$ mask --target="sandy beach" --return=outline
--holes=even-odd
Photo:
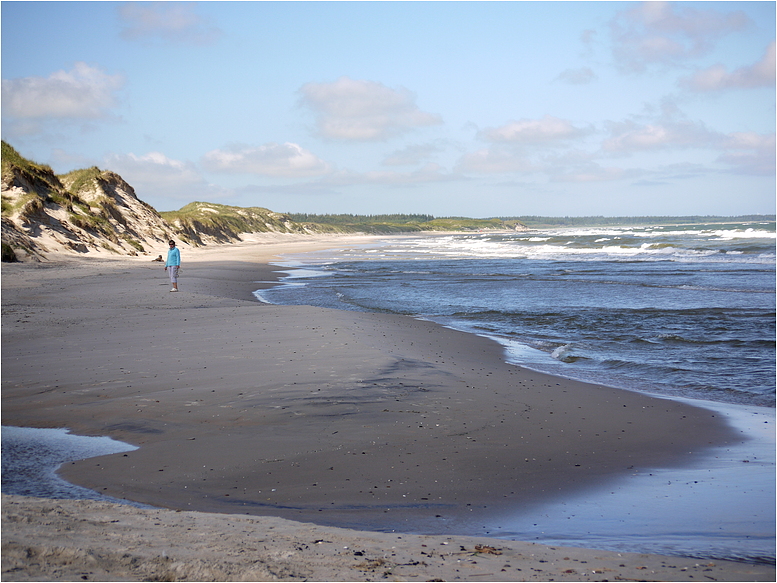
[[[165,510],[147,510],[96,502],[3,496],[3,532],[2,581],[277,581],[700,581],[773,581],[774,568],[742,563],[546,546],[530,543],[461,536],[427,536],[347,530],[279,519]]]
[[[9,497],[3,499],[3,580],[500,580],[774,580],[774,566],[586,551],[455,535],[505,511],[559,499],[643,468],[681,466],[711,448],[743,439],[712,411],[637,393],[548,376],[504,363],[502,348],[493,341],[408,317],[262,304],[251,293],[277,279],[270,261],[279,253],[335,247],[355,239],[267,235],[234,245],[203,249],[182,248],[181,292],[172,294],[162,266],[148,257],[3,265],[2,278],[2,425],[67,428],[80,435],[106,435],[140,447],[136,451],[75,462],[62,468],[64,479],[117,498],[126,498],[160,508],[152,511],[105,503]],[[365,532],[368,527],[396,532]]]

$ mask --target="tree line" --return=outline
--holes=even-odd
[[[338,225],[366,224],[385,223],[399,224],[428,222],[435,219],[434,215],[420,214],[388,214],[366,215],[342,214],[320,214],[298,213],[287,213],[292,220],[299,223],[312,223]]]

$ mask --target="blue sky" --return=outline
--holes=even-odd
[[[173,210],[195,200],[309,213],[427,213],[442,216],[750,214],[775,212],[775,2],[129,2],[1,2],[2,23],[2,137],[24,155],[61,173],[94,165],[120,173],[135,188],[137,196],[160,210]]]

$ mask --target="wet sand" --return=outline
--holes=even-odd
[[[275,280],[274,268],[266,263],[277,253],[346,245],[346,239],[266,236],[240,245],[203,250],[182,249],[181,293],[171,293],[161,266],[147,258],[73,261],[3,266],[2,416],[4,425],[69,428],[76,434],[109,436],[141,447],[135,451],[67,464],[60,473],[68,480],[105,494],[169,509],[272,516],[332,526],[429,533],[477,532],[478,525],[505,511],[559,499],[638,469],[683,465],[711,447],[742,441],[716,412],[626,391],[548,376],[504,363],[501,346],[490,340],[405,317],[258,303],[251,293]],[[4,524],[3,543],[11,540]]]

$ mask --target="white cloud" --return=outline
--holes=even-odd
[[[640,152],[669,150],[690,148],[709,151],[717,156],[714,162],[727,166],[729,170],[738,174],[761,175],[773,175],[775,171],[775,134],[761,134],[754,132],[737,132],[725,134],[710,130],[702,123],[696,123],[685,120],[675,121],[665,117],[654,123],[640,124],[630,121],[617,123],[613,122],[608,123],[612,136],[602,143],[602,152],[621,155],[632,155]],[[713,165],[708,168],[712,171]]]
[[[728,135],[724,146],[726,150],[716,161],[730,166],[733,172],[741,174],[774,176],[775,172],[775,163],[776,145],[775,134],[760,134],[753,132],[737,132]]]
[[[341,169],[311,181],[288,184],[262,185],[252,185],[242,188],[242,192],[251,193],[294,195],[312,195],[316,196],[340,194],[344,188],[367,185],[372,186],[396,188],[403,188],[426,184],[468,180],[459,174],[446,172],[438,164],[430,163],[419,169],[408,172],[386,171],[375,171],[359,172],[346,169]]]
[[[78,61],[71,71],[58,71],[45,78],[41,77],[29,77],[6,80],[2,80],[2,104],[4,117],[33,119],[38,118],[82,119],[95,119],[109,117],[109,111],[119,104],[115,94],[125,84],[122,75],[110,75],[97,68]]]
[[[587,67],[583,67],[578,69],[567,69],[560,74],[557,78],[560,81],[574,85],[579,85],[591,83],[593,81],[597,78],[593,70]]]
[[[429,163],[419,170],[408,172],[382,171],[371,171],[360,173],[345,171],[339,172],[323,179],[323,184],[343,186],[347,185],[370,184],[393,186],[404,186],[434,182],[447,182],[463,179],[460,175],[443,172],[440,166],[433,163]]]
[[[656,150],[670,148],[711,148],[720,144],[723,137],[719,134],[708,129],[703,124],[686,121],[661,121],[651,124],[638,124],[631,121],[616,123],[611,121],[608,125],[612,136],[603,142],[602,149],[610,153],[629,154],[639,151]]]
[[[573,182],[580,183],[613,181],[633,177],[641,171],[635,170],[628,170],[618,167],[602,167],[595,159],[600,154],[580,149],[573,149],[558,153],[551,153],[544,157],[542,164],[543,171],[551,182]]]
[[[642,72],[651,64],[673,65],[708,53],[716,41],[730,33],[743,30],[752,23],[742,11],[724,13],[716,10],[703,10],[661,1],[650,1],[641,3],[618,14],[611,23],[613,42],[613,54],[618,65],[622,70],[630,72]]]
[[[552,116],[546,115],[538,120],[528,120],[512,121],[500,127],[485,129],[478,133],[478,137],[487,141],[537,145],[555,143],[581,137],[587,134],[588,130],[577,128],[569,121]]]
[[[488,148],[465,154],[458,162],[456,167],[459,172],[469,172],[489,174],[499,173],[522,172],[531,172],[537,170],[531,160],[522,154],[499,148]]]
[[[443,150],[437,143],[427,143],[421,144],[410,145],[400,150],[395,151],[389,155],[383,160],[382,164],[386,166],[393,166],[414,165],[428,159]]]
[[[702,164],[687,162],[679,162],[673,164],[661,165],[649,171],[643,173],[645,177],[634,182],[635,185],[643,186],[664,185],[681,180],[695,179],[701,176],[708,175],[714,171],[710,167]]]
[[[202,161],[204,166],[209,170],[217,172],[244,173],[278,177],[298,177],[319,176],[331,172],[329,165],[309,151],[294,143],[279,144],[275,143],[269,143],[257,147],[239,146],[226,150],[214,150],[205,154]]]
[[[135,190],[138,197],[142,200],[170,198],[180,200],[206,200],[225,197],[230,193],[220,187],[208,183],[192,163],[172,159],[159,152],[151,152],[140,156],[131,153],[110,155],[106,160],[107,167],[121,175]]]
[[[583,46],[583,50],[581,56],[585,57],[589,57],[593,55],[596,42],[597,31],[593,29],[586,29],[581,33],[580,37],[580,41]]]
[[[759,134],[755,132],[735,132],[728,135],[728,140],[724,147],[731,149],[750,150],[768,150],[773,152],[775,147],[775,134]]]
[[[194,4],[187,2],[158,2],[146,3],[130,2],[121,5],[117,8],[120,20],[125,26],[121,33],[122,38],[126,40],[156,41],[200,45],[210,44],[218,39],[222,33],[218,28],[211,25],[194,12]]]
[[[761,60],[753,65],[739,68],[729,72],[721,63],[680,80],[681,86],[697,92],[712,91],[741,88],[774,87],[776,78],[775,71],[776,64],[775,57],[775,42],[771,42]]]
[[[595,182],[604,182],[617,180],[632,177],[635,173],[616,167],[602,167],[594,162],[584,166],[565,170],[561,170],[551,173],[550,181],[557,182],[572,182],[576,183]]]
[[[672,99],[666,98],[656,105],[647,104],[643,114],[624,121],[605,121],[603,129],[603,138],[598,148],[586,140],[579,140],[576,146],[572,139],[593,135],[594,128],[581,129],[564,120],[548,116],[541,119],[511,122],[499,128],[483,130],[478,136],[493,142],[489,147],[467,153],[459,159],[455,168],[457,172],[467,174],[532,174],[552,182],[570,182],[581,183],[639,179],[656,175],[655,162],[676,158],[678,151],[687,150],[692,152],[681,156],[697,159],[697,167],[708,174],[721,172],[754,175],[774,175],[775,134],[759,134],[752,132],[725,134],[710,128],[702,121],[689,119]],[[640,160],[629,169],[603,161],[631,155]],[[661,180],[678,180],[684,177],[660,175]]]
[[[301,103],[311,109],[317,116],[317,130],[322,137],[340,140],[363,141],[378,141],[402,134],[419,127],[441,124],[441,117],[420,110],[415,103],[415,95],[406,89],[392,89],[376,82],[361,80],[354,80],[344,76],[331,83],[307,83],[301,87]]]
[[[774,152],[770,154],[763,152],[730,152],[720,156],[716,161],[730,166],[733,173],[738,174],[764,176],[774,176],[776,170]]]
[[[464,155],[457,166],[458,171],[485,174],[496,174],[515,173],[532,174],[545,176],[550,182],[568,182],[575,183],[604,182],[636,177],[642,171],[611,167],[604,167],[594,161],[594,154],[581,150],[570,150],[559,154],[553,153],[534,161],[521,153],[503,149],[491,148]]]

